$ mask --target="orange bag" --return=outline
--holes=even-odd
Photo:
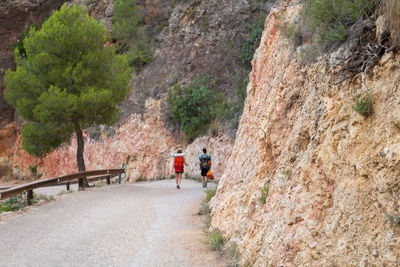
[[[209,170],[207,173],[207,178],[210,180],[214,180],[214,177],[211,171]]]

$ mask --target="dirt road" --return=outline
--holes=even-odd
[[[210,252],[204,244],[203,218],[197,215],[201,200],[206,196],[200,184],[184,179],[181,190],[175,189],[174,180],[166,180],[157,182],[106,186],[61,196],[55,201],[32,209],[0,223],[0,266],[224,266],[223,261],[218,253]]]

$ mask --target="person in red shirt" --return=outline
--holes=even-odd
[[[173,171],[175,170],[176,175],[176,179],[177,189],[180,189],[180,185],[182,178],[182,177],[184,170],[185,163],[184,156],[182,155],[176,155],[174,159]],[[178,154],[182,154],[182,150],[178,150],[177,153]]]

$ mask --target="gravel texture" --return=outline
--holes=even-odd
[[[0,266],[224,266],[223,260],[219,254],[209,251],[204,243],[204,218],[197,215],[201,200],[206,196],[200,184],[189,180],[184,180],[180,190],[176,189],[174,179],[155,182],[106,186],[60,196],[54,201],[39,207],[30,208],[25,212],[9,216],[0,217]]]

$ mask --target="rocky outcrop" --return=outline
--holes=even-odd
[[[300,7],[285,0],[280,5],[272,10],[266,22],[261,44],[254,57],[250,83],[247,90],[248,95],[232,154],[212,203],[213,209],[212,226],[219,229],[231,241],[237,242],[242,256],[242,263],[246,262],[256,266],[398,266],[400,262],[399,194],[400,134],[399,124],[400,82],[400,54],[391,52],[384,55],[365,81],[372,94],[372,113],[367,119],[352,110],[353,96],[366,88],[359,75],[340,83],[337,74],[339,66],[334,65],[337,54],[330,55],[309,66],[301,64],[286,43],[278,26],[278,17],[282,20],[292,20],[296,15]],[[262,187],[269,187],[265,205],[259,200]]]
[[[66,1],[62,0],[5,0],[0,2],[0,73],[0,129],[14,120],[14,111],[3,98],[3,93],[4,89],[3,80],[4,74],[7,69],[15,67],[13,54],[15,46],[21,37],[21,34],[25,32],[31,25],[39,25],[47,18],[51,15],[51,12],[61,6]]]
[[[123,163],[127,163],[127,181],[134,181],[140,177],[148,179],[154,178],[167,177],[172,174],[173,159],[170,155],[180,149],[186,153],[185,157],[188,165],[184,171],[191,176],[199,176],[198,157],[201,153],[203,147],[207,147],[213,156],[213,169],[217,178],[221,177],[232,148],[232,144],[228,136],[204,137],[187,146],[180,144],[179,139],[175,137],[165,128],[161,119],[161,110],[160,106],[161,100],[148,99],[146,103],[146,114],[134,114],[116,129],[101,128],[96,133],[86,132],[85,139],[85,163],[88,170],[120,167]],[[37,166],[38,173],[46,177],[56,176],[76,172],[77,168],[76,157],[76,141],[73,137],[70,143],[65,145],[41,160],[30,156],[21,148],[21,140],[19,136],[16,143],[17,151],[13,154],[12,163],[14,173],[21,177],[30,175],[30,170],[25,166]]]
[[[132,89],[122,107],[123,119],[133,113],[143,113],[144,102],[148,97],[164,99],[169,88],[178,83],[185,85],[200,76],[206,75],[211,79],[215,79],[216,90],[224,93],[230,97],[234,94],[237,83],[235,79],[241,71],[241,62],[239,58],[240,47],[247,38],[250,31],[248,26],[261,11],[252,6],[252,1],[209,0],[205,1],[196,0],[184,1],[144,1],[142,6],[146,8],[145,15],[152,15],[156,18],[162,15],[154,16],[156,10],[169,19],[163,24],[158,24],[158,28],[164,27],[154,38],[153,43],[156,48],[154,60],[145,66],[131,81]],[[149,27],[158,23],[150,16],[146,23],[152,23]],[[149,2],[156,7],[150,10]],[[264,9],[269,9],[267,5]]]

